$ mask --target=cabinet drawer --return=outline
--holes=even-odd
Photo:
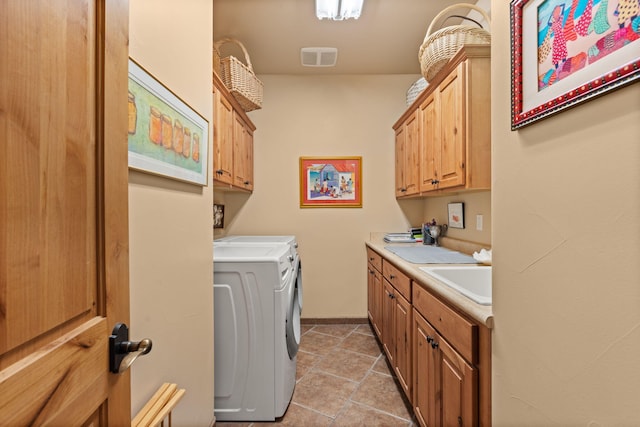
[[[424,316],[426,320],[432,324],[438,331],[465,359],[473,364],[477,364],[478,360],[477,325],[470,322],[443,303],[426,290],[417,285],[413,287],[413,303],[414,309]]]
[[[385,260],[383,260],[383,271],[382,271],[384,278],[410,302],[411,302],[411,282],[410,278],[403,273],[394,266]]]
[[[382,257],[377,253],[370,248],[367,247],[367,258],[368,262],[372,264],[373,268],[374,268],[379,271],[382,271]]]

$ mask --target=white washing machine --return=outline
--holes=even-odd
[[[284,414],[292,396],[295,383],[297,352],[299,340],[286,338],[300,335],[298,300],[296,293],[297,267],[289,245],[277,244],[214,244],[214,264],[215,394],[215,418],[220,421],[272,421]]]
[[[235,245],[259,245],[282,244],[289,246],[291,255],[294,257],[294,263],[296,270],[296,288],[298,305],[298,309],[302,312],[303,298],[302,275],[302,270],[300,257],[298,251],[298,245],[296,236],[292,235],[232,235],[219,238],[214,240],[214,248],[219,245],[226,245],[230,244]],[[295,339],[297,343],[296,347],[299,343],[299,334],[295,337],[289,337]]]

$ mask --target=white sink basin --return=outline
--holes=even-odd
[[[448,266],[446,267],[419,267],[422,271],[456,290],[477,303],[483,305],[492,305],[492,270],[490,266]]]

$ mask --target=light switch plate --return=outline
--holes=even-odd
[[[477,231],[482,231],[483,229],[483,215],[479,215],[476,215],[476,227]]]

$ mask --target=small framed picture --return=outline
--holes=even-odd
[[[224,205],[216,204],[214,204],[213,217],[214,225],[214,229],[219,228],[224,228]]]
[[[448,203],[448,228],[455,228],[464,229],[464,203],[460,202],[461,203]]]

